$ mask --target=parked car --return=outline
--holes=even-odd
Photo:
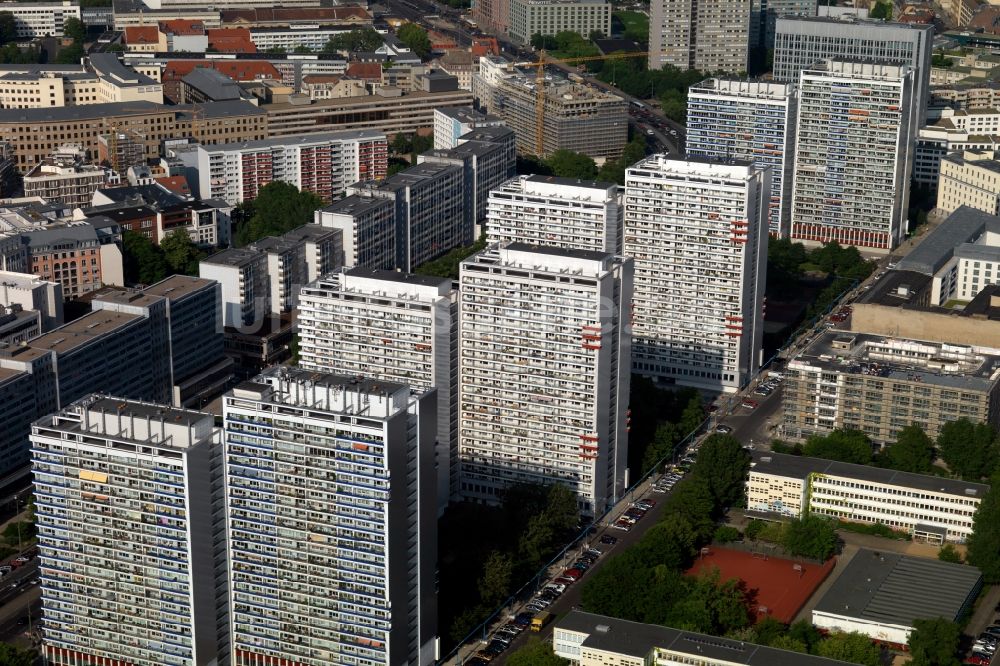
[[[760,405],[756,401],[749,399],[745,399],[741,402],[741,406],[747,409],[751,410],[755,409]]]
[[[612,545],[616,544],[618,540],[616,537],[609,535],[603,535],[600,540],[601,543],[607,545]]]
[[[526,627],[530,625],[531,621],[534,616],[534,613],[528,612],[520,612],[513,620],[514,623],[522,627]]]
[[[721,434],[727,434],[731,433],[733,429],[729,426],[722,424],[718,424],[715,429],[715,432]]]
[[[615,522],[612,526],[613,528],[627,532],[631,530],[631,524],[626,521],[620,520]]]

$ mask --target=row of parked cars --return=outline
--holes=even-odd
[[[465,662],[467,666],[484,666],[504,652],[521,632],[530,627],[535,631],[539,631],[551,617],[545,609],[561,596],[569,586],[578,581],[603,553],[599,548],[589,548],[584,550],[572,565],[535,594],[531,601],[525,606],[525,610],[514,617],[511,621],[494,631],[486,647],[478,652],[471,660]]]
[[[655,493],[664,494],[668,492],[683,478],[684,468],[676,467],[670,471],[661,476],[656,482],[651,490]]]
[[[646,514],[657,502],[652,499],[644,499],[633,503],[612,525],[612,527],[626,532],[630,531],[632,526]]]
[[[991,663],[1000,643],[1000,625],[995,624],[986,628],[982,634],[977,638],[973,645],[971,653],[963,663],[976,666],[986,666]],[[998,605],[998,612],[1000,612],[1000,605]]]

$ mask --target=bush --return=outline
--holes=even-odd
[[[907,532],[896,530],[882,524],[872,524],[843,521],[838,522],[837,529],[860,534],[864,534],[899,540],[909,540],[911,536]]]
[[[723,544],[740,540],[740,531],[734,527],[727,525],[722,525],[717,528],[714,535],[714,541]]]
[[[962,563],[962,556],[953,545],[949,543],[944,545],[939,551],[938,558],[940,561],[952,563]]]
[[[744,534],[746,538],[753,541],[758,539],[762,532],[766,529],[768,525],[766,522],[759,520],[751,520],[745,529]]]

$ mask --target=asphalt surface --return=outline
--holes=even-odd
[[[586,546],[599,549],[604,552],[581,579],[571,586],[553,603],[545,610],[558,617],[581,605],[580,598],[583,582],[600,569],[610,556],[637,543],[649,528],[658,523],[663,511],[666,499],[670,495],[651,492],[652,484],[647,480],[641,488],[622,500],[617,511],[609,514],[609,521],[614,523],[630,503],[643,498],[656,500],[656,505],[627,532],[601,524]],[[491,665],[502,665],[508,656],[524,645],[532,637],[540,637],[550,641],[554,623],[550,622],[541,632],[535,633],[527,629],[520,634],[502,654],[492,661]],[[551,577],[555,577],[574,562],[584,547],[574,549],[559,565],[550,569]],[[530,599],[526,599],[513,606],[492,629],[498,628],[512,619]],[[489,634],[486,640],[460,652],[466,660],[472,657],[476,651],[483,649],[489,642]],[[600,538],[606,534],[618,538],[617,543],[612,546],[600,543]],[[450,660],[451,664],[464,663],[459,660]]]

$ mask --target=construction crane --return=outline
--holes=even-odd
[[[535,147],[536,155],[540,156],[544,150],[543,139],[544,134],[545,102],[545,65],[555,63],[574,64],[593,61],[615,60],[636,57],[648,57],[651,52],[630,52],[622,51],[600,56],[586,56],[557,59],[547,58],[546,50],[542,49],[539,54],[539,60],[532,62],[515,63],[514,67],[534,67],[536,71],[536,107],[535,112],[536,128]]]

